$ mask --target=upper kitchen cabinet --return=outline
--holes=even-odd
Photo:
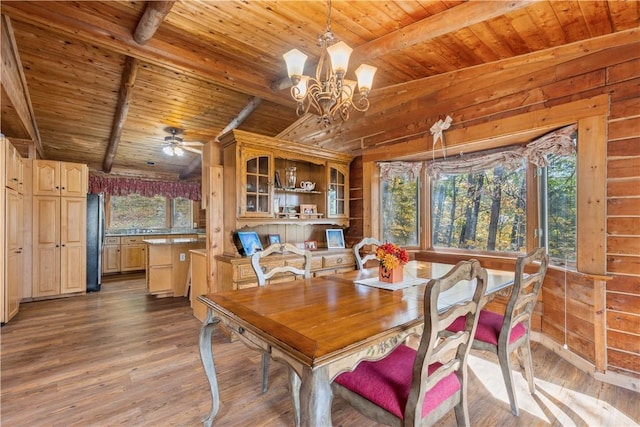
[[[18,151],[11,143],[7,142],[5,145],[6,154],[5,183],[6,188],[12,189],[22,194],[23,192],[24,181],[23,177],[24,171],[24,167],[22,159]]]
[[[224,221],[226,231],[232,231],[239,228],[271,224],[288,224],[309,225],[320,224],[348,226],[349,163],[353,160],[347,154],[237,130],[233,130],[220,137],[224,152]]]
[[[33,195],[40,195],[65,196],[86,197],[88,186],[88,167],[84,164],[72,163],[44,160],[33,160]]]

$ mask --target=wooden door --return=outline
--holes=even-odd
[[[63,163],[60,164],[60,192],[61,196],[65,196],[82,197],[86,196],[88,187],[88,169],[86,165],[74,163]]]
[[[60,195],[60,162],[56,161],[38,160],[33,160],[33,179],[32,183],[33,189],[33,195]]]
[[[61,260],[60,275],[60,290],[61,294],[80,292],[86,292],[86,197],[61,197],[61,203],[60,226],[60,243],[61,248],[60,253]]]
[[[24,255],[23,254],[23,201],[22,196],[15,190],[6,190],[6,215],[5,219],[6,223],[6,274],[3,303],[4,307],[2,322],[8,322],[18,311],[23,283],[23,276],[22,272]]]
[[[121,271],[120,260],[120,244],[116,245],[105,245],[104,248],[102,258],[102,274],[118,273]]]
[[[60,293],[60,197],[54,196],[35,196],[33,200],[33,296],[37,297],[57,295]]]

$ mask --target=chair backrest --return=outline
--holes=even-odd
[[[530,327],[531,317],[539,295],[546,272],[548,264],[548,257],[544,247],[539,247],[525,255],[518,257],[516,261],[514,285],[512,289],[512,292],[506,307],[503,323],[499,339],[499,345],[509,343],[509,336],[514,326],[521,322],[528,334]]]
[[[359,242],[353,246],[354,257],[355,257],[358,270],[362,270],[368,260],[376,259],[375,249],[383,243],[378,240],[374,238],[368,237],[363,239]],[[373,248],[373,252],[368,252],[367,254],[361,255],[361,251],[362,247],[367,245],[376,246]]]
[[[426,287],[424,301],[424,329],[417,352],[413,368],[413,380],[404,415],[404,425],[418,425],[421,419],[423,424],[432,424],[452,408],[463,408],[468,421],[468,411],[466,403],[467,373],[467,359],[473,340],[487,284],[487,273],[477,260],[460,261],[451,271],[441,278],[430,280]],[[434,410],[429,413],[426,418],[422,418],[422,410],[426,392],[452,373],[455,373],[460,384],[460,390]],[[469,281],[476,286],[472,298],[468,301],[438,311],[438,299],[441,293],[457,285],[469,286],[463,281]],[[466,316],[465,329],[450,335],[444,333],[447,327],[460,316]],[[428,367],[436,362],[442,365],[429,374]],[[458,417],[458,409],[456,409],[456,417]]]
[[[252,255],[251,263],[254,271],[257,277],[259,286],[264,286],[267,280],[279,273],[291,273],[295,275],[301,275],[305,278],[310,278],[311,274],[310,272],[311,266],[312,255],[309,250],[299,249],[295,245],[288,243],[275,243],[266,248],[265,250],[256,252]],[[261,264],[261,259],[273,253],[278,253],[282,254],[286,252],[290,252],[304,257],[304,269],[300,269],[294,266],[289,265],[283,266],[279,266],[269,269],[265,266]]]

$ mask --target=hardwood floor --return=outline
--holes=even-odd
[[[1,328],[1,426],[105,426],[109,425],[146,426],[197,426],[210,408],[210,396],[198,353],[199,321],[192,316],[186,297],[157,299],[146,294],[144,278],[137,277],[103,283],[102,291],[84,296],[21,304],[19,315]],[[469,405],[472,425],[593,425],[608,426],[637,425],[640,420],[638,393],[599,382],[578,370],[540,345],[533,344],[537,394],[530,397],[520,372],[515,374],[521,416],[517,418],[511,415],[497,360],[493,355],[475,352],[470,359]],[[215,424],[223,426],[291,426],[294,420],[288,395],[285,367],[279,363],[271,363],[270,388],[266,394],[260,394],[260,355],[237,342],[228,343],[222,334],[214,335],[214,353],[221,391],[221,406]],[[377,425],[351,409],[342,399],[334,398],[332,418],[335,426],[372,426]],[[442,420],[441,425],[455,425],[455,418],[452,412]]]

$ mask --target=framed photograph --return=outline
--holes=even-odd
[[[301,204],[300,207],[300,218],[304,219],[305,218],[310,218],[314,217],[317,212],[317,205],[315,204]]]
[[[334,248],[345,248],[345,243],[342,229],[327,229],[326,232],[327,244],[327,248],[331,249]]]
[[[241,256],[252,256],[255,252],[263,250],[262,245],[256,232],[243,232],[239,231],[234,234],[234,242]]]
[[[268,243],[269,245],[281,243],[280,236],[279,234],[269,234],[268,237]]]
[[[304,245],[305,249],[312,251],[318,250],[317,249],[317,241],[313,240],[308,240],[310,241],[304,241]]]

